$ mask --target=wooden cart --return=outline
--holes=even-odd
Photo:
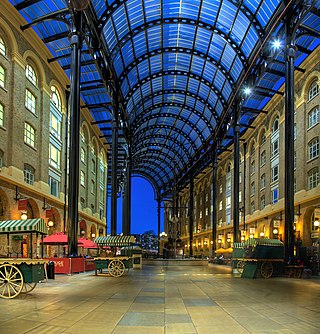
[[[17,296],[21,293],[29,293],[36,287],[37,283],[45,278],[45,271],[48,260],[33,258],[34,253],[32,248],[33,240],[33,235],[36,234],[36,237],[46,235],[47,228],[43,219],[30,219],[26,220],[9,220],[0,222],[0,234],[7,234],[7,258],[0,258],[0,297],[7,299],[15,298]],[[14,258],[10,257],[10,235],[29,235],[29,252],[30,257],[18,257]],[[42,247],[41,255],[43,255],[43,249]]]
[[[280,269],[284,261],[284,251],[283,244],[279,239],[252,238],[243,243],[235,243],[234,246],[233,256],[234,266],[241,275],[241,277],[246,277],[253,278],[259,275],[264,278],[270,278],[274,273],[276,269]]]
[[[101,236],[96,238],[94,242],[99,246],[99,256],[94,259],[96,265],[95,274],[96,276],[99,273],[103,273],[103,270],[106,270],[108,274],[114,277],[119,277],[123,275],[127,269],[128,272],[133,266],[133,260],[132,256],[126,255],[118,255],[120,247],[124,247],[128,249],[134,245],[135,239],[133,236]],[[105,254],[104,248],[109,247],[112,249],[112,255]]]

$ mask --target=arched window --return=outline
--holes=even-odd
[[[1,36],[0,37],[0,54],[3,54],[1,55],[6,56],[6,46]]]
[[[318,95],[319,91],[319,86],[317,82],[318,81],[314,81],[310,86],[308,93],[308,101],[312,100],[314,97]]]
[[[260,146],[261,145],[263,145],[266,141],[266,136],[265,131],[264,131],[261,136]]]
[[[24,164],[24,182],[29,183],[27,184],[33,185],[34,183],[35,170],[32,166],[28,164]]]
[[[318,106],[314,108],[308,113],[308,128],[310,128],[314,126],[319,123],[320,117],[319,106]]]
[[[33,85],[37,86],[38,81],[36,72],[32,66],[33,65],[27,64],[26,69],[26,77]]]
[[[312,159],[313,159],[319,156],[319,137],[315,137],[309,142],[308,147],[308,156],[309,160]]]
[[[279,129],[279,117],[276,117],[273,123],[272,128],[272,133],[276,133]]]
[[[55,86],[51,86],[51,101],[55,106],[57,109],[57,110],[61,112],[62,110],[61,98],[59,92]]]
[[[262,166],[266,164],[266,152],[265,150],[261,152],[260,157],[260,166]]]

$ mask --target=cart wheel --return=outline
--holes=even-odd
[[[14,298],[20,293],[22,289],[24,284],[23,281],[23,276],[20,270],[16,267],[10,264],[5,264],[0,266],[0,297],[5,299],[9,299]]]
[[[260,269],[261,276],[264,278],[268,278],[272,276],[273,272],[273,266],[271,262],[263,262]]]
[[[21,294],[25,294],[31,292],[36,287],[37,283],[24,283],[23,288],[21,291]]]
[[[242,273],[244,269],[245,263],[245,262],[240,260],[240,261],[237,262],[236,268],[239,273]]]
[[[113,260],[109,263],[108,268],[108,272],[109,272],[111,276],[115,277],[119,277],[123,275],[125,271],[125,266],[123,262],[119,260]]]

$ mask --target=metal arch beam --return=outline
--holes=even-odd
[[[172,168],[170,168],[170,163],[167,163],[172,161],[170,155],[169,157],[169,153],[165,153],[160,151],[158,152],[151,152],[145,151],[141,151],[138,153],[134,155],[136,156],[132,159],[136,162],[139,161],[144,161],[148,164],[152,161],[158,162],[156,161],[161,161],[167,166],[172,170]],[[175,167],[173,167],[173,174],[174,176]],[[159,167],[158,165],[157,169]],[[167,159],[169,159],[170,157],[170,160]]]
[[[188,157],[188,160],[192,159],[192,158],[189,152],[179,141],[172,137],[168,138],[170,137],[160,134],[156,134],[154,135],[148,135],[144,137],[144,140],[155,139],[161,138],[167,141],[172,141],[176,146],[177,144],[182,151],[183,149],[184,154]],[[143,144],[143,142],[139,142],[137,146],[134,147],[139,147],[139,145]],[[148,144],[148,145],[152,145],[153,143],[149,141]],[[156,141],[153,145],[157,145]],[[161,144],[162,147],[165,144]]]
[[[171,151],[172,149],[172,147],[168,145],[164,144],[159,145],[160,149],[160,151],[155,149],[149,149],[150,146],[152,146],[152,144],[147,146],[143,146],[141,149],[140,147],[145,143],[141,142],[136,146],[135,145],[135,150],[132,150],[132,156],[135,156],[135,154],[140,154],[140,152],[154,153],[156,154],[161,153],[163,148],[168,149],[166,150]],[[180,162],[182,163],[183,167],[186,167],[183,157],[180,153],[175,150],[173,154],[175,155],[173,156],[178,156]],[[168,155],[168,153],[164,153],[162,154],[166,154],[167,157]],[[158,145],[155,142],[154,146]],[[145,148],[147,150],[142,150]]]
[[[156,73],[154,73],[146,77],[142,80],[137,82],[127,93],[125,100],[125,102],[127,102],[136,90],[142,86],[144,84],[156,78],[173,75],[180,76],[180,75],[188,77],[195,79],[201,83],[204,83],[211,91],[215,92],[217,96],[221,101],[223,106],[226,107],[227,103],[217,88],[213,88],[210,82],[195,74],[184,71],[171,70],[169,71],[160,71]]]
[[[226,41],[231,47],[238,56],[242,63],[243,67],[247,67],[248,59],[237,44],[239,44],[234,39],[216,26],[197,20],[181,17],[171,17],[169,18],[160,18],[143,24],[131,30],[121,38],[111,52],[110,57],[113,58],[126,43],[127,41],[131,39],[138,34],[146,30],[155,26],[160,26],[166,24],[183,24],[195,26],[196,25],[218,35]],[[262,36],[263,33],[257,32],[258,35]],[[265,30],[260,30],[262,32]]]
[[[263,36],[263,28],[259,22],[256,18],[256,17],[251,11],[243,2],[244,1],[229,1],[235,6],[248,18],[249,22],[251,22],[254,24],[256,31],[258,35]],[[110,5],[108,6],[106,1],[107,8],[106,9],[100,17],[99,21],[98,22],[98,26],[101,30],[103,27],[109,19],[114,13],[122,4],[127,2],[122,0],[118,0],[113,2],[111,6]],[[197,24],[202,27],[208,27],[206,26],[213,27],[205,23],[198,20],[197,21],[189,19],[190,20],[192,25]],[[169,21],[169,18],[164,19]],[[187,20],[184,17],[183,20]],[[216,28],[214,27],[209,30]]]
[[[135,141],[139,140],[143,140],[143,134],[147,131],[145,130],[162,129],[172,130],[172,127],[168,125],[162,124],[160,125],[152,125],[145,129],[140,129],[138,132],[134,133],[133,132],[133,137],[135,140]],[[184,137],[192,147],[195,153],[196,152],[199,150],[191,139],[186,133],[179,129],[175,129],[175,133],[176,132]],[[156,135],[158,134],[153,134]]]
[[[155,194],[157,194],[159,184],[158,186],[157,182],[148,174],[143,172],[139,172],[139,175],[137,172],[134,176],[132,173],[132,178],[137,177],[141,177],[145,179],[149,182],[150,182],[151,185],[153,189]]]
[[[205,139],[200,130],[196,127],[194,125],[189,119],[186,119],[180,115],[178,115],[171,113],[165,113],[160,115],[156,114],[150,115],[146,117],[144,117],[145,115],[142,116],[141,120],[132,123],[132,130],[134,131],[140,127],[145,123],[153,119],[158,118],[160,119],[161,118],[167,117],[172,118],[176,120],[179,120],[190,126],[198,135],[203,143],[205,142]],[[179,109],[182,110],[182,109],[183,108]]]
[[[151,106],[145,109],[136,116],[132,122],[131,124],[132,128],[137,121],[138,123],[140,119],[145,117],[147,113],[157,108],[161,108],[164,106],[174,107],[178,107],[182,109],[185,109],[193,113],[203,120],[206,124],[210,131],[213,132],[214,130],[211,125],[209,121],[205,118],[204,119],[203,114],[202,114],[193,108],[184,103],[172,102],[161,102],[163,103],[158,103]],[[217,118],[216,121],[218,122]]]
[[[198,101],[202,102],[213,114],[214,116],[215,112],[213,106],[207,102],[202,98],[198,95],[187,91],[176,89],[168,89],[166,90],[160,90],[153,93],[144,97],[136,104],[134,109],[131,110],[130,114],[131,116],[131,113],[136,111],[142,104],[151,99],[157,96],[163,95],[166,94],[173,94],[171,95],[180,94],[186,96],[190,96],[197,100]]]
[[[159,178],[160,181],[162,178],[159,171],[158,173],[157,170],[157,169],[161,171],[166,177],[168,181],[172,179],[171,178],[168,172],[161,166],[155,161],[147,159],[145,159],[142,157],[138,158],[140,159],[136,158],[137,159],[133,160],[133,165],[132,169],[133,171],[137,169],[137,165],[138,166],[141,168],[147,169],[150,170],[151,174],[153,174]],[[154,165],[154,168],[150,168],[152,164],[153,167]]]
[[[183,53],[195,56],[205,60],[209,62],[217,68],[222,74],[230,84],[232,86],[234,83],[234,81],[230,74],[228,70],[216,60],[208,54],[196,50],[183,47],[164,47],[166,48],[161,48],[147,52],[136,59],[127,66],[124,69],[119,76],[120,84],[121,84],[130,71],[143,61],[157,55],[165,53]]]

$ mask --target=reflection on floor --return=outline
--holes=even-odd
[[[132,271],[119,278],[105,276],[94,276],[93,272],[71,276],[57,275],[55,280],[39,284],[32,293],[9,300],[0,299],[0,334],[8,334],[33,333],[37,334],[64,333],[122,334],[193,333],[205,334],[218,333],[296,333],[303,334],[320,332],[320,282],[319,278],[307,279],[276,278],[264,279],[243,279],[232,276],[230,267],[216,265],[209,267],[160,267],[144,266],[143,270]]]

